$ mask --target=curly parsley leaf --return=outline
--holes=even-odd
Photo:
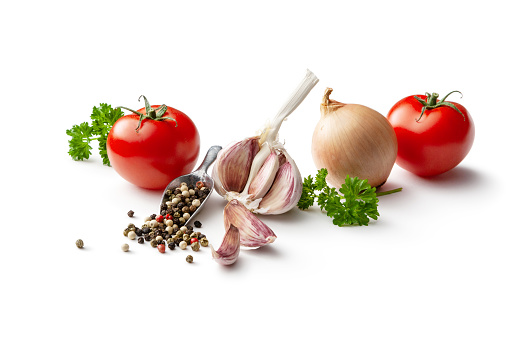
[[[313,184],[313,179],[311,175],[310,175],[306,178],[304,178],[302,195],[297,205],[299,209],[307,209],[314,204],[316,187],[314,183]]]
[[[98,108],[94,106],[92,112],[91,116],[92,121],[92,125],[96,134],[101,135],[108,134],[110,129],[117,120],[123,116],[123,111],[119,108],[113,108],[109,104],[101,103]]]
[[[366,180],[362,180],[357,177],[352,178],[348,176],[345,178],[345,182],[338,191],[333,187],[329,187],[325,180],[328,173],[326,169],[320,169],[317,174],[314,181],[311,176],[306,177],[303,184],[303,192],[298,204],[299,209],[306,209],[314,204],[315,199],[321,210],[325,210],[328,216],[333,219],[333,224],[338,226],[351,225],[368,225],[370,219],[377,220],[380,214],[377,209],[379,200],[377,196],[376,189],[371,187]],[[384,192],[379,195],[384,195],[401,191],[401,187],[392,191]]]
[[[84,122],[79,125],[75,125],[70,129],[66,131],[67,135],[71,136],[71,140],[69,140],[69,153],[73,160],[80,160],[89,159],[92,148],[90,144],[92,140],[98,140],[99,144],[99,153],[103,161],[104,165],[110,166],[110,164],[106,149],[106,143],[107,137],[111,128],[116,121],[124,115],[120,108],[112,108],[112,106],[104,103],[100,103],[99,107],[94,106],[90,117],[92,121],[91,126],[88,122]]]
[[[72,158],[74,160],[81,160],[88,159],[91,154],[91,150],[90,141],[92,140],[93,132],[93,128],[86,122],[84,122],[79,125],[75,125],[70,129],[66,130],[67,135],[71,136],[71,140],[68,141],[69,145],[69,149],[68,153]]]

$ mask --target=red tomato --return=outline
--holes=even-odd
[[[169,107],[162,117],[169,117],[176,120],[162,120],[158,121],[146,118],[142,120],[140,128],[136,130],[141,116],[134,114],[126,115],[117,120],[110,131],[107,140],[107,153],[112,167],[126,180],[140,187],[150,189],[164,189],[170,181],[179,176],[191,172],[196,164],[200,147],[200,138],[196,127],[192,120],[181,111]],[[137,111],[146,116],[146,107]],[[151,108],[158,109],[162,105],[152,105]]]
[[[431,176],[443,173],[457,166],[465,157],[471,148],[474,138],[474,124],[470,115],[465,107],[458,103],[443,101],[437,101],[438,97],[436,93],[430,94],[425,95],[409,96],[399,101],[392,107],[387,116],[395,131],[398,142],[398,150],[396,162],[400,167],[420,176]],[[423,112],[424,102],[430,107]],[[450,106],[450,104],[454,105],[459,111]],[[414,97],[420,98],[421,102]]]

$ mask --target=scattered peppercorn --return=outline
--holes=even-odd
[[[129,250],[129,246],[128,244],[125,244],[121,245],[121,250],[125,252],[127,252]]]
[[[194,224],[195,227],[200,228],[202,225],[203,224],[199,221],[195,221]]]
[[[144,242],[144,238],[143,237],[139,237],[137,241],[138,241],[139,244],[143,244]]]
[[[82,239],[78,239],[75,244],[76,244],[77,247],[81,249],[82,247],[83,249],[84,243]]]
[[[135,232],[131,230],[132,231],[129,231],[127,235],[129,239],[134,240],[136,238],[136,234]]]
[[[193,262],[193,257],[192,255],[188,255],[186,258],[186,262],[191,263]]]
[[[133,217],[134,215],[134,211],[130,210],[127,212],[127,214],[129,217]]]

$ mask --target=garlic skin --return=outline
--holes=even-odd
[[[280,166],[279,163],[279,157],[276,151],[272,150],[265,160],[263,164],[253,179],[248,187],[247,193],[251,196],[251,199],[255,200],[264,197],[271,187],[272,186],[277,173]]]
[[[283,150],[286,160],[278,169],[277,173],[271,188],[263,198],[260,203],[257,210],[254,211],[257,213],[270,215],[286,213],[297,204],[302,194],[302,180],[300,172],[293,159],[289,156],[287,152]]]
[[[240,233],[238,228],[232,225],[230,225],[226,233],[220,246],[216,252],[213,247],[211,243],[210,246],[213,259],[220,264],[225,265],[230,265],[236,262],[240,252]]]
[[[236,200],[242,203],[246,208],[254,213],[263,214],[279,214],[284,213],[296,206],[302,191],[302,179],[299,171],[295,163],[278,139],[278,133],[282,123],[298,106],[318,82],[318,78],[309,69],[304,78],[285,104],[281,108],[274,118],[262,131],[259,136],[248,138],[223,149],[220,153],[212,171],[212,176],[214,180],[216,191],[228,201]],[[258,147],[253,144],[258,141]]]
[[[235,143],[226,148],[222,149],[218,154],[214,167],[216,172],[218,183],[222,185],[222,189],[226,191],[241,192],[244,188],[247,182],[252,162],[256,155],[260,151],[259,137],[251,137]]]
[[[274,242],[277,237],[273,231],[264,223],[259,219],[240,202],[234,198],[228,203],[224,209],[224,225],[226,230],[230,229],[230,225],[235,225],[238,229],[240,233],[240,244],[245,247],[253,248],[257,248]]]
[[[312,157],[317,169],[326,168],[328,171],[327,182],[339,189],[344,182],[346,175],[367,179],[369,184],[373,187],[379,187],[385,183],[394,165],[397,154],[397,139],[393,128],[386,118],[376,111],[362,105],[350,104],[344,104],[328,98],[333,89],[327,87],[321,105],[321,118],[316,127],[312,139]]]

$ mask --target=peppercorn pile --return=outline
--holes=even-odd
[[[174,224],[183,226],[187,221],[203,202],[210,192],[209,188],[205,186],[203,182],[199,181],[195,185],[189,188],[186,183],[182,183],[179,187],[172,190],[167,190],[164,195],[163,202],[160,207],[160,215],[165,216],[171,216]]]

